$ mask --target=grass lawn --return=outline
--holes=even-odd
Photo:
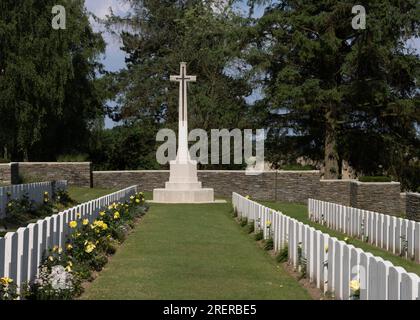
[[[151,204],[150,210],[93,283],[89,286],[81,299],[291,299],[311,299],[307,291],[267,254],[256,243],[232,218],[230,204],[177,205]]]
[[[315,228],[316,229],[328,234],[342,241],[346,236],[350,239],[349,243],[364,250],[391,262],[396,266],[400,266],[404,268],[409,272],[417,273],[420,277],[420,265],[413,261],[402,258],[382,249],[355,238],[350,237],[340,232],[331,229],[327,227],[309,220],[306,205],[291,203],[261,201],[261,203],[269,207],[282,212],[283,213]]]
[[[68,189],[69,194],[71,198],[75,200],[79,203],[83,203],[103,196],[117,191],[120,189],[93,188],[81,187],[69,186]]]

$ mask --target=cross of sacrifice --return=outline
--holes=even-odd
[[[180,75],[172,76],[170,76],[170,81],[177,82],[181,83],[180,84],[179,95],[179,112],[180,122],[182,122],[186,123],[188,118],[187,117],[187,83],[190,82],[196,82],[196,76],[192,76],[186,75],[186,64],[185,62],[181,62],[180,67]]]

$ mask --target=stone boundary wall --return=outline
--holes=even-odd
[[[8,185],[13,184],[17,184],[19,183],[18,164],[16,163],[7,163],[3,164],[0,164],[0,183],[3,184]]]
[[[233,191],[249,195],[254,198],[262,200],[276,200],[306,203],[308,198],[315,197],[319,186],[319,171],[276,171],[268,171],[258,175],[246,175],[245,171],[235,170],[202,170],[198,172],[198,178],[202,183],[203,187],[214,188],[216,196],[231,197]],[[135,184],[139,184],[139,189],[146,191],[153,191],[154,188],[161,188],[165,186],[165,182],[169,180],[169,170],[138,170],[136,171],[93,171],[93,183],[95,187],[103,187],[107,186],[118,187],[122,187]]]
[[[398,216],[404,213],[404,207],[402,203],[402,199],[399,182],[387,182],[383,183],[369,182],[362,182],[355,180],[320,180],[320,186],[318,196],[316,199],[352,207]]]
[[[272,200],[303,203],[307,203],[308,198],[312,198],[367,210],[396,215],[404,214],[406,205],[411,215],[418,215],[419,205],[415,197],[411,196],[404,200],[404,194],[400,194],[400,186],[399,182],[383,183],[366,183],[353,180],[320,180],[320,171],[266,171],[259,175],[246,175],[245,171],[235,170],[203,170],[198,172],[198,177],[204,187],[214,188],[216,197],[231,197],[232,192],[248,195],[255,199],[262,200]],[[100,171],[92,171],[92,165],[88,162],[79,162],[61,163],[57,162],[45,163],[21,163],[0,164],[0,182],[9,184],[21,176],[33,181],[59,180],[63,179],[68,181],[69,185],[122,188],[137,184],[141,190],[152,191],[156,188],[162,188],[169,179],[169,170]]]
[[[318,196],[318,200],[326,201],[335,203],[347,206],[351,206],[351,184],[356,180],[320,180],[320,186]]]
[[[19,176],[30,181],[42,181],[63,180],[67,180],[69,185],[73,185],[85,187],[92,187],[92,167],[90,162],[20,162],[14,164],[18,167],[17,171]]]
[[[420,193],[406,193],[406,213],[407,219],[414,220],[418,222],[420,222]]]
[[[353,181],[351,185],[351,206],[362,209],[382,213],[399,216],[403,214],[401,211],[401,206],[400,193],[401,187],[399,182],[379,183]]]
[[[11,169],[10,164],[6,163],[7,164],[0,164],[0,183],[6,184],[10,184],[11,182]]]

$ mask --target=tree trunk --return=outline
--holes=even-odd
[[[325,116],[326,124],[325,140],[324,161],[324,179],[337,179],[340,177],[339,166],[339,158],[337,150],[336,130],[335,107],[330,107],[327,111]]]

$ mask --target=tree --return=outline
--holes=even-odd
[[[213,128],[244,128],[247,124],[247,107],[245,98],[252,91],[246,80],[240,76],[235,58],[240,57],[241,19],[229,11],[223,12],[214,12],[212,6],[214,1],[144,0],[128,1],[131,6],[131,14],[123,18],[111,14],[106,23],[110,30],[114,30],[121,37],[123,44],[122,48],[127,54],[127,69],[115,75],[110,87],[118,94],[118,107],[112,112],[115,119],[121,119],[128,125],[143,121],[152,124],[155,132],[162,127],[177,129],[178,119],[178,85],[169,81],[170,75],[179,74],[179,63],[185,60],[188,64],[188,73],[198,75],[198,82],[189,86],[189,129],[200,128],[209,131]],[[129,26],[128,31],[118,31],[120,26]]]
[[[253,70],[261,74],[265,97],[259,106],[267,106],[265,122],[270,124],[272,141],[278,141],[280,135],[290,135],[291,131],[306,144],[306,151],[315,148],[323,150],[325,169],[324,178],[340,178],[341,160],[346,159],[361,172],[373,173],[380,164],[389,173],[396,159],[388,156],[384,162],[384,155],[404,150],[408,159],[413,159],[412,148],[418,144],[419,102],[418,80],[419,72],[419,56],[405,46],[405,40],[419,35],[419,13],[417,1],[362,1],[358,3],[367,9],[367,28],[363,30],[354,30],[351,23],[353,2],[344,0],[330,1],[325,0],[307,1],[291,0],[287,1],[276,1],[265,10],[264,16],[256,21],[250,33],[250,47],[248,60],[253,66]]]
[[[54,30],[51,24],[53,16],[52,9],[56,2],[52,0],[29,0],[19,1],[5,0],[0,2],[0,118],[2,122],[0,129],[0,145],[6,147],[12,160],[54,160],[59,153],[79,151],[87,146],[91,123],[103,113],[103,100],[96,73],[102,69],[98,62],[99,54],[103,52],[105,45],[101,35],[93,32],[89,22],[89,17],[85,9],[83,0],[64,0],[60,3],[67,9],[66,30]]]

